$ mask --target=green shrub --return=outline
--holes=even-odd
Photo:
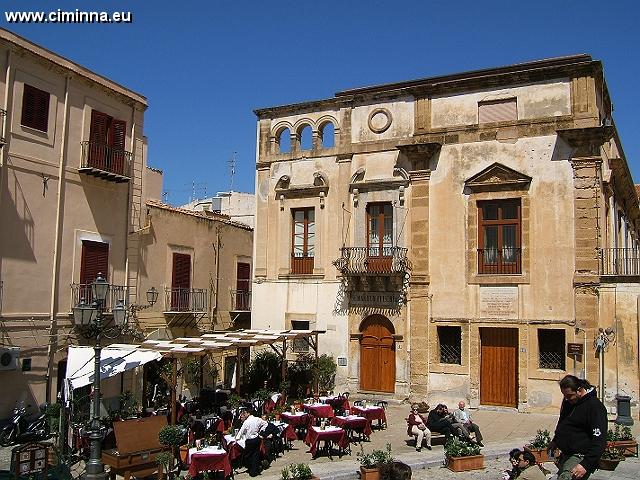
[[[313,474],[310,468],[307,464],[301,463],[296,464],[292,464],[284,468],[281,472],[281,480],[310,480]]]
[[[542,430],[538,429],[536,435],[529,445],[531,448],[538,449],[543,449],[547,447],[551,441],[551,436],[549,430]]]
[[[165,425],[160,431],[158,435],[159,440],[161,444],[167,446],[178,447],[182,444],[184,437],[184,431],[182,427],[175,425]]]
[[[332,356],[325,354],[323,354],[318,357],[317,365],[314,371],[314,376],[313,380],[318,382],[318,387],[320,391],[328,391],[333,390],[335,383],[335,378],[337,367],[336,363]]]
[[[361,466],[365,468],[379,468],[382,466],[393,462],[393,458],[391,454],[391,444],[387,443],[385,450],[373,450],[372,452],[365,454],[361,447],[361,451],[356,454],[356,457],[360,463]]]
[[[266,350],[262,350],[254,356],[249,366],[247,374],[247,385],[248,393],[252,395],[257,391],[264,388],[265,381],[268,389],[274,389],[281,383],[281,359],[276,353]]]
[[[478,455],[480,454],[480,447],[477,443],[469,442],[460,439],[456,437],[454,437],[445,444],[444,450],[445,454],[445,458],[454,457],[462,457]]]

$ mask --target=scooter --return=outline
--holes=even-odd
[[[11,421],[0,432],[0,446],[6,446],[44,439],[50,437],[50,428],[45,415],[47,404],[40,405],[40,413],[34,420],[28,421],[26,415],[27,409],[23,406],[18,406],[14,408]]]

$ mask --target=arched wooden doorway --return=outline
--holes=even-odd
[[[393,336],[395,332],[393,325],[387,318],[381,315],[373,315],[368,317],[361,323],[360,330],[362,334],[360,345],[360,388],[364,390],[394,393],[395,385],[395,342]]]

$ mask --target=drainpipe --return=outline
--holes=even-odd
[[[70,76],[66,76],[65,81],[65,89],[63,119],[61,136],[60,153],[58,172],[59,183],[58,183],[56,215],[51,290],[50,304],[49,333],[50,336],[47,349],[47,362],[48,360],[46,375],[46,402],[51,404],[51,395],[50,386],[52,367],[53,369],[54,343],[57,347],[57,331],[56,312],[58,307],[57,296],[59,288],[59,272],[61,241],[62,219],[62,212],[64,201],[66,150],[66,138],[68,130],[68,102],[69,96]]]
[[[221,227],[218,223],[216,226],[216,243],[214,247],[215,255],[215,288],[212,308],[211,312],[212,328],[215,322],[216,323],[218,311],[219,275],[220,267],[219,269],[220,257],[220,239]]]

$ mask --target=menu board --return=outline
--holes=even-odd
[[[16,447],[12,451],[12,463],[11,470],[15,475],[20,476],[47,471],[47,461],[49,444],[39,442],[35,442]]]

